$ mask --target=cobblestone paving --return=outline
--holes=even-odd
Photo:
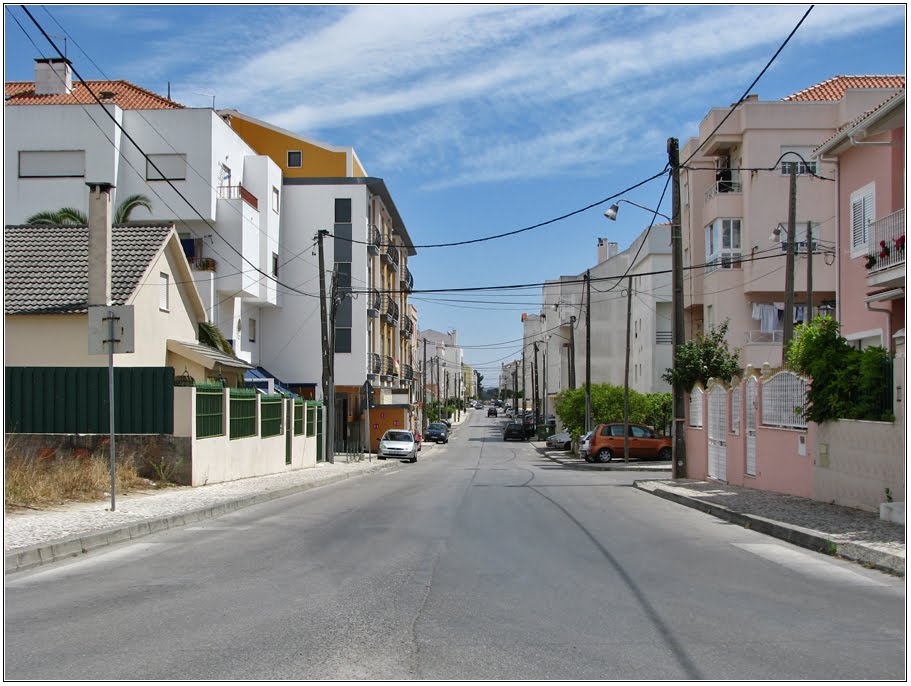
[[[880,519],[878,515],[854,509],[782,494],[773,493],[719,483],[702,481],[662,482],[661,488],[685,496],[721,506],[738,513],[756,516],[796,526],[827,535],[835,542],[863,544],[905,558],[905,526]]]

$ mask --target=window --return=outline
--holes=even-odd
[[[351,353],[352,349],[352,328],[347,328],[335,327],[335,340],[334,351],[337,353]]]
[[[856,257],[867,252],[870,238],[869,233],[869,224],[875,220],[875,184],[872,183],[852,193],[850,198],[851,206],[851,257]]]
[[[302,168],[302,151],[287,151],[287,166],[290,168]]]
[[[272,209],[275,213],[279,213],[279,206],[280,194],[278,188],[274,187],[272,189]]]
[[[85,177],[85,150],[71,150],[69,151],[19,151],[19,178],[66,177]]]
[[[146,164],[146,179],[150,181],[167,180],[186,180],[186,175],[187,163],[185,154],[153,154],[147,155]]]
[[[814,148],[811,146],[783,146],[780,148],[782,157],[780,165],[781,174],[784,176],[789,176],[792,168],[796,170],[797,175],[817,174],[817,161],[811,159]]]
[[[741,264],[741,232],[742,226],[741,219],[730,218],[728,219],[719,219],[705,228],[706,236],[706,273],[721,269],[739,268]]]
[[[272,255],[272,276],[278,277],[279,273],[279,259],[277,254],[273,252]]]
[[[160,282],[159,305],[161,311],[169,311],[169,274],[165,272],[160,272]]]
[[[248,338],[249,342],[256,342],[256,320],[252,318],[248,318]]]

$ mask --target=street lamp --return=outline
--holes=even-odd
[[[619,199],[616,203],[610,206],[606,212],[604,212],[604,216],[610,220],[615,221],[619,210],[619,203],[621,202],[633,205],[647,211],[660,216],[666,219],[670,222],[672,222],[671,218],[655,210],[625,199]]]

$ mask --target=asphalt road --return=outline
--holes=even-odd
[[[644,473],[570,471],[540,456],[530,444],[502,441],[502,422],[477,409],[448,444],[422,451],[418,462],[242,510],[201,525],[168,531],[58,565],[6,576],[4,669],[6,680],[816,680],[904,679],[905,675],[904,580],[800,549],[637,490],[630,484]]]

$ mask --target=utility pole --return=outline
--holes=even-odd
[[[329,320],[327,304],[323,239],[328,234],[328,230],[322,229],[317,232],[321,323],[322,371],[322,392],[326,417],[326,430],[324,435],[326,447],[326,458],[330,463],[334,463],[334,438],[333,429],[334,403],[330,387],[332,382],[330,341],[328,332]]]
[[[791,165],[789,177],[790,181],[789,198],[787,247],[783,334],[782,359],[784,359],[793,337],[794,301],[795,276],[794,272],[795,260],[796,220],[796,175],[797,167],[796,163]]]
[[[667,147],[672,183],[672,220],[671,224],[672,244],[672,297],[674,313],[673,318],[673,368],[676,372],[678,362],[678,354],[685,342],[684,299],[683,280],[682,243],[679,145],[677,138],[668,138]],[[686,452],[684,388],[679,382],[673,385],[674,431],[672,479],[685,477],[687,473]]]
[[[585,390],[585,432],[592,430],[591,402],[591,327],[590,323],[591,307],[591,289],[590,270],[586,270],[584,279],[585,285],[586,313],[585,318],[586,330],[585,353]]]
[[[423,352],[422,375],[423,379],[422,388],[422,412],[421,431],[422,435],[426,432],[427,422],[426,383],[427,351],[427,339],[423,337]]]
[[[629,461],[629,379],[630,353],[631,303],[632,305],[632,276],[627,276],[627,307],[626,330],[625,366],[624,379],[624,463]]]
[[[525,359],[526,355],[525,351],[526,347],[523,343],[522,358],[522,374],[523,378],[522,397],[522,406],[523,412],[526,408],[526,396],[527,392],[526,387],[526,376]],[[523,428],[524,426],[524,419],[523,417]]]
[[[568,382],[570,390],[574,390],[576,386],[575,353],[575,345],[574,336],[576,317],[571,315],[570,343],[569,346],[569,375]]]
[[[547,423],[548,416],[547,412],[548,408],[548,392],[547,379],[548,375],[547,358],[547,347],[546,344],[542,354],[542,365],[544,369],[543,382],[543,411],[544,423]]]
[[[533,411],[535,419],[535,423],[536,429],[539,422],[539,411],[540,407],[539,400],[539,388],[538,365],[538,341],[533,341],[534,355],[534,359],[532,371],[533,385]]]
[[[814,316],[813,269],[813,260],[815,253],[814,247],[812,221],[807,221],[807,251],[808,255],[807,276],[807,314],[804,322],[811,322]]]

